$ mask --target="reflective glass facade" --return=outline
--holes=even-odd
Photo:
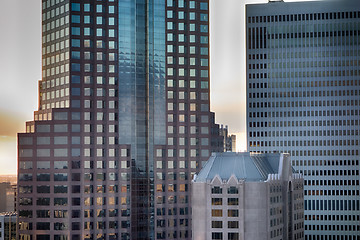
[[[188,1],[135,0],[123,1],[114,0],[102,1],[55,0],[42,0],[43,52],[43,75],[39,89],[40,98],[39,109],[34,115],[34,121],[26,122],[26,133],[19,133],[18,210],[20,227],[19,239],[185,239],[191,239],[191,210],[190,185],[192,177],[208,158],[211,152],[221,149],[218,126],[214,122],[214,114],[210,112],[209,79],[209,47],[208,0]]]

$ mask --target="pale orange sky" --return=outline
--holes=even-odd
[[[0,174],[15,174],[17,157],[16,142],[17,132],[24,132],[25,122],[33,119],[33,111],[37,110],[38,96],[38,82],[41,78],[41,0],[1,0],[0,5],[0,91]],[[216,123],[229,125],[229,132],[237,135],[237,150],[244,151],[246,147],[246,117],[245,113],[246,107],[245,65],[244,10],[245,3],[268,2],[264,0],[210,0],[210,40],[211,46],[210,50],[211,62],[211,110],[216,113]]]

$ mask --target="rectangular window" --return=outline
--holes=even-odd
[[[200,32],[207,33],[208,31],[208,25],[200,25]]]
[[[223,226],[223,222],[221,221],[212,221],[212,228],[222,228]]]
[[[239,228],[239,222],[237,221],[228,221],[228,228]]]
[[[230,209],[229,211],[228,209],[228,217],[238,217],[239,215],[239,211],[235,209],[234,211],[234,209]]]
[[[238,240],[239,238],[239,233],[228,233],[228,240]]]
[[[238,194],[239,192],[237,187],[232,186],[228,188],[228,194]]]
[[[212,217],[222,217],[223,215],[223,213],[221,209],[212,209]]]
[[[212,198],[212,205],[222,205],[222,198]]]
[[[223,239],[223,233],[221,232],[213,232],[212,235],[212,239],[214,240]]]
[[[72,3],[71,6],[71,10],[74,11],[80,11],[80,3]]]
[[[208,6],[207,2],[201,2],[200,5],[200,9],[203,10],[208,10]]]
[[[239,199],[237,198],[228,198],[228,205],[238,205],[239,203]]]

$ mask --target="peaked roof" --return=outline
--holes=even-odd
[[[269,174],[275,174],[279,173],[280,153],[258,154],[251,154],[248,152],[239,153],[231,152],[226,152],[222,153],[213,153],[194,181],[195,182],[207,182],[207,180],[211,180],[217,175],[224,180],[228,180],[233,174],[238,180],[253,181],[263,181],[267,180]]]

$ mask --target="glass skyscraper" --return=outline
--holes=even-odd
[[[191,239],[191,213],[190,184],[193,174],[198,171],[213,151],[222,150],[218,127],[214,122],[214,114],[210,112],[209,79],[209,41],[208,0],[101,0],[42,0],[42,78],[39,82],[39,108],[34,114],[34,120],[26,123],[26,133],[18,133],[18,192],[19,240],[134,239]]]
[[[270,152],[277,151],[290,153],[293,167],[303,175],[305,180],[305,240],[349,240],[360,239],[359,173],[360,165],[359,145],[360,83],[360,7],[359,1],[329,1],[285,3],[281,1],[272,1],[266,4],[251,4],[246,6],[247,64],[247,140],[248,150],[252,152]]]

